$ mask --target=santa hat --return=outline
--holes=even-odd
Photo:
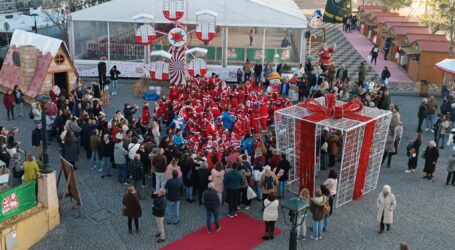
[[[150,105],[149,104],[146,100],[143,105],[146,106]]]

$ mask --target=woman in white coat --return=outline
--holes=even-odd
[[[379,232],[380,234],[384,232],[384,225],[386,225],[388,231],[390,230],[390,226],[393,222],[393,213],[396,206],[396,200],[394,194],[391,193],[391,187],[388,185],[384,185],[383,190],[379,195],[377,199],[377,209],[378,207],[377,219],[380,224],[380,230]]]
[[[275,194],[273,193],[269,195],[268,195],[264,202],[263,219],[265,223],[265,233],[262,239],[266,240],[273,239],[274,237],[274,232],[275,224],[278,218],[278,212],[279,202],[276,198]]]

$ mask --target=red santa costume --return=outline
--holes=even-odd
[[[319,49],[319,52],[320,62],[324,71],[332,64],[331,57],[333,50],[334,52],[333,48],[330,48],[326,45],[328,44],[324,44],[322,48]]]
[[[142,126],[147,127],[149,126],[150,122],[150,116],[151,118],[149,106],[148,102],[144,102],[144,105],[142,109],[141,121],[140,121]]]
[[[177,86],[171,85],[169,88],[169,99],[172,101],[177,100],[179,97],[179,92]]]
[[[260,127],[261,113],[261,108],[259,103],[255,103],[253,106],[252,118],[251,125],[254,130],[254,133],[257,134],[260,132],[259,125]]]
[[[267,121],[268,123],[269,113],[269,105],[267,101],[263,101],[260,108],[261,122],[262,131],[265,132],[268,130]]]
[[[214,121],[213,117],[208,123],[205,128],[205,133],[207,138],[213,138],[217,130]]]

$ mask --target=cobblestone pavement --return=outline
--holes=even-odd
[[[405,96],[394,96],[392,101],[401,106],[401,117],[405,125],[405,132],[399,155],[392,160],[392,168],[383,168],[378,185],[390,184],[396,196],[398,204],[395,214],[395,221],[391,231],[381,235],[377,234],[378,226],[376,219],[376,198],[380,189],[368,194],[360,200],[349,203],[335,210],[330,222],[330,228],[321,241],[308,240],[299,242],[299,249],[371,249],[396,249],[401,241],[407,242],[415,249],[450,249],[453,245],[452,238],[455,227],[451,219],[455,200],[455,186],[445,186],[446,166],[448,153],[447,149],[442,151],[433,182],[422,179],[423,160],[419,159],[419,172],[415,174],[404,174],[407,160],[404,151],[408,140],[413,137],[416,126],[416,111],[421,98]],[[77,174],[79,187],[82,197],[82,218],[77,218],[75,210],[63,212],[60,225],[32,248],[35,249],[156,249],[180,238],[205,224],[205,214],[203,209],[196,204],[181,203],[181,223],[177,226],[166,226],[167,238],[165,244],[157,245],[154,238],[155,226],[152,219],[150,198],[142,201],[143,216],[140,220],[141,234],[127,235],[126,218],[121,216],[121,199],[126,187],[117,183],[114,178],[101,179],[99,174],[90,169],[90,165],[82,151]],[[10,128],[16,126],[20,128],[19,138],[25,148],[30,151],[32,121],[27,118],[20,118],[15,121],[5,121],[6,115],[2,106],[1,111],[1,124]],[[114,97],[107,111],[108,115],[121,108],[125,102],[142,104],[143,100],[133,97],[133,86],[120,83],[121,95]],[[273,240],[260,245],[257,249],[275,249],[288,246],[289,229],[284,222],[281,212],[277,226],[285,231]],[[51,166],[58,169],[58,152],[55,142],[50,146]],[[258,202],[253,202],[252,209],[243,212],[257,219],[262,218]],[[427,132],[424,136],[424,145],[433,136]],[[235,235],[230,235],[231,239],[235,242]],[[151,188],[146,187],[145,191],[149,193]],[[222,207],[224,213],[227,207]]]

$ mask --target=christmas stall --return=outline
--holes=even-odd
[[[440,61],[447,58],[448,53],[450,45],[449,41],[436,41],[418,40],[411,44],[411,48],[408,53],[412,53],[411,56],[408,56],[408,61],[407,72],[410,77],[415,81],[420,81],[424,80],[430,83],[438,84],[442,84],[443,80],[443,72],[434,70],[433,66]]]
[[[380,48],[384,48],[387,38],[391,38],[390,32],[389,32],[392,27],[399,27],[397,26],[404,27],[421,27],[421,25],[417,22],[397,22],[387,21],[385,22],[384,22],[381,28],[381,29],[376,30],[376,45],[377,43]]]
[[[313,195],[315,187],[315,178],[319,164],[319,159],[321,147],[318,143],[324,128],[342,132],[342,149],[336,200],[336,206],[338,207],[354,199],[358,199],[376,188],[380,172],[382,158],[386,141],[386,136],[392,116],[392,112],[374,108],[363,107],[361,103],[355,100],[347,103],[336,100],[336,96],[331,94],[317,99],[311,99],[306,102],[275,111],[275,127],[277,138],[277,146],[281,153],[287,154],[292,166],[289,183],[291,192],[297,192],[303,188],[308,188]]]
[[[418,40],[439,41],[447,41],[446,35],[432,34],[413,34],[409,33],[404,36],[400,38],[393,40],[393,45],[390,51],[394,53],[389,53],[389,60],[395,60],[396,63],[405,68],[407,64],[408,59],[407,59],[405,51],[412,54],[412,49],[411,44]]]
[[[443,86],[447,86],[452,96],[452,98],[455,94],[455,59],[451,59],[447,58],[435,64],[434,67],[439,70],[443,72],[444,74]]]
[[[61,40],[33,33],[20,30],[15,30],[13,34],[8,52],[7,52],[3,66],[0,72],[0,87],[2,90],[13,89],[15,85],[18,85],[25,95],[25,100],[28,102],[32,101],[36,96],[44,94],[48,95],[50,91],[54,86],[58,86],[63,93],[69,93],[78,79],[78,73],[69,54],[65,43]]]

